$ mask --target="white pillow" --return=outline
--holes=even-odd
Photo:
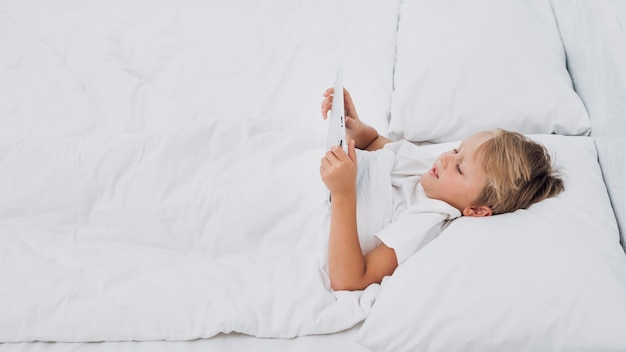
[[[397,38],[397,52],[389,134],[391,138],[415,141],[445,142],[465,138],[475,131],[499,127],[523,133],[553,133],[565,135],[587,135],[590,128],[589,117],[581,101],[573,89],[571,79],[565,65],[565,56],[557,26],[549,2],[545,0],[482,0],[464,1],[442,0],[414,1],[408,0],[401,4]]]
[[[566,190],[558,196],[513,213],[484,218],[458,218],[441,235],[399,267],[393,275],[383,282],[382,289],[357,338],[359,343],[375,351],[461,351],[465,352],[540,351],[626,351],[626,258],[620,245],[617,227],[597,161],[593,140],[589,137],[548,136],[535,137],[555,152],[557,165],[564,174]],[[450,147],[445,144],[429,146],[444,149]]]

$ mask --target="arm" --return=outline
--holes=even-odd
[[[366,124],[360,120],[356,112],[354,104],[348,91],[344,87],[344,99],[346,122],[346,140],[354,140],[356,148],[366,150],[372,151],[380,149],[387,143],[391,142],[391,140],[378,134],[376,129]],[[329,88],[323,94],[324,98],[322,102],[322,115],[325,120],[328,112],[332,107],[332,99],[334,91],[334,88]]]
[[[356,219],[356,159],[354,141],[350,141],[348,155],[340,147],[333,147],[325,156],[320,167],[320,173],[324,182],[331,192],[331,219],[329,235],[328,265],[331,285],[334,290],[358,290],[363,289],[373,283],[380,283],[385,276],[391,275],[397,266],[397,260],[394,250],[383,244],[364,256],[361,251],[358,237]]]

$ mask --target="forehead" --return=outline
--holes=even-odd
[[[487,177],[487,172],[488,168],[486,164],[484,148],[481,148],[482,145],[495,137],[495,133],[488,131],[476,133],[462,142],[459,148],[467,176],[472,178],[479,177],[481,181],[485,177]]]
[[[466,139],[462,141],[460,145],[460,149],[471,149],[467,151],[473,152],[477,148],[483,143],[488,140],[494,137],[493,133],[488,131],[479,132],[472,135]]]

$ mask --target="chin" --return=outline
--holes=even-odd
[[[432,199],[434,198],[436,199],[431,191],[429,187],[425,187],[422,183],[422,186],[427,197]]]

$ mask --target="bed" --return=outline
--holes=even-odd
[[[626,351],[626,288],[624,160],[626,121],[626,5],[620,0],[577,1],[563,0],[382,1],[378,0],[156,1],[0,0],[0,299],[0,351],[198,350],[317,351]],[[566,192],[524,210],[483,219],[459,218],[382,282],[354,292],[331,290],[327,270],[328,195],[319,176],[319,161],[324,152],[327,126],[320,116],[320,101],[340,65],[361,118],[388,137],[413,141],[425,155],[437,155],[477,130],[499,127],[523,133],[546,145],[565,181]]]

